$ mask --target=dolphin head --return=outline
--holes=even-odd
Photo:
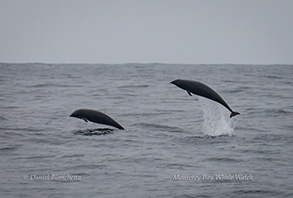
[[[183,89],[186,89],[184,82],[180,79],[178,79],[171,82],[171,83]]]
[[[178,85],[180,84],[181,79],[176,79],[178,80],[175,80],[169,83],[179,86]]]
[[[80,114],[79,114],[78,110],[76,111],[75,111],[69,116],[72,117],[81,118]]]

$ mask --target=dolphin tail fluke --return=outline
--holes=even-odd
[[[120,124],[118,128],[118,129],[123,130],[125,130]]]
[[[231,118],[241,113],[237,112],[234,112],[232,111],[231,115],[230,113],[230,118]]]

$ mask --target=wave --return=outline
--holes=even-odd
[[[270,79],[283,79],[283,76],[275,75],[262,75],[261,77],[267,78]]]
[[[123,85],[125,86],[120,86],[117,88],[126,88],[124,89],[131,88],[146,88],[150,86],[148,85]]]
[[[43,84],[39,84],[28,86],[27,87],[37,88],[52,87],[66,87],[64,88],[69,87],[83,87],[80,85],[74,85],[62,84],[46,83],[41,83]]]
[[[178,133],[184,132],[183,130],[177,127],[170,126],[157,124],[145,123],[140,123],[139,125],[143,127],[150,128],[163,131],[167,132],[171,132]]]
[[[245,160],[237,158],[225,157],[208,157],[210,158],[206,158],[205,161],[209,161],[220,162],[227,162],[232,163],[230,162],[234,163],[233,162],[239,163],[237,162],[242,162]]]
[[[97,128],[96,129],[92,129],[78,130],[74,130],[72,133],[75,135],[92,136],[95,135],[105,135],[112,134],[114,133],[114,129],[106,128]]]
[[[225,144],[231,142],[232,138],[233,140],[233,135],[221,135],[217,136],[201,135],[194,135],[192,136],[178,137],[173,140],[178,141],[185,144],[189,144],[204,145],[222,144],[224,143]]]
[[[265,109],[264,112],[268,115],[278,115],[285,114],[283,115],[292,114],[292,112],[288,110],[273,108],[269,109]]]
[[[255,115],[256,117],[257,115],[262,116],[275,117],[285,115],[283,116],[288,116],[292,114],[293,112],[289,110],[287,110],[291,108],[292,107],[288,107],[288,109],[272,108],[263,108],[257,107],[259,108],[247,108],[246,110],[246,114],[251,116]]]
[[[4,154],[9,154],[9,151],[13,151],[17,150],[20,146],[18,145],[14,145],[16,146],[10,146],[0,147],[0,152],[3,156],[3,154],[6,155]]]

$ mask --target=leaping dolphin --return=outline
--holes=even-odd
[[[124,130],[124,128],[114,120],[112,118],[105,114],[101,112],[93,110],[87,109],[81,109],[74,111],[70,116],[70,117],[74,117],[82,119],[87,122],[90,121],[96,123],[108,125],[115,127],[121,130]]]
[[[173,84],[184,90],[186,90],[189,95],[192,96],[192,94],[191,93],[204,97],[217,102],[221,104],[225,107],[231,112],[230,117],[231,118],[241,113],[237,112],[236,112],[232,110],[220,95],[216,93],[213,89],[206,85],[200,82],[196,81],[188,80],[184,80],[178,79],[171,82]]]

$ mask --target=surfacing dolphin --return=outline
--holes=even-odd
[[[192,94],[191,93],[204,97],[217,102],[221,104],[225,107],[231,112],[230,117],[231,118],[241,113],[237,112],[236,112],[232,110],[220,95],[216,93],[213,89],[206,85],[200,82],[196,81],[188,80],[184,80],[178,79],[171,82],[173,84],[184,90],[186,90],[189,95],[192,96]]]
[[[96,123],[108,125],[115,127],[121,130],[124,130],[124,128],[114,120],[112,118],[105,114],[101,112],[93,110],[87,109],[81,109],[74,111],[70,116],[70,117],[74,117],[82,119],[87,122],[90,121]]]

